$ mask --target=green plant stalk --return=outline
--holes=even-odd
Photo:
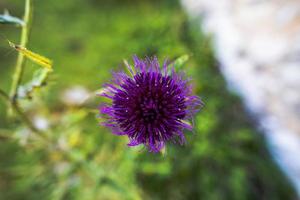
[[[10,97],[13,103],[15,103],[17,100],[17,94],[18,88],[21,82],[24,70],[24,64],[25,58],[23,54],[19,52],[16,64],[15,71],[13,75],[12,86],[11,85]],[[32,15],[32,8],[33,10],[32,0],[26,0],[25,4],[25,8],[23,20],[25,24],[22,28],[20,43],[20,45],[25,48],[28,42],[29,32]]]
[[[11,89],[9,97],[4,91],[0,90],[0,94],[5,100],[9,106],[7,107],[10,109],[11,108],[18,114],[21,119],[36,136],[42,139],[44,135],[37,129],[31,121],[26,115],[20,107],[18,102],[18,98],[17,94],[20,83],[21,85],[22,78],[24,71],[24,64],[25,58],[23,54],[19,52],[16,64],[15,71],[13,75],[13,77]],[[25,8],[23,20],[25,24],[22,28],[21,36],[20,41],[20,45],[25,48],[28,42],[30,25],[31,23],[32,13],[33,7],[32,0],[26,0],[25,4]],[[9,112],[10,114],[11,110],[9,110]]]

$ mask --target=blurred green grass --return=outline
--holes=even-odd
[[[265,147],[264,138],[255,130],[253,120],[245,112],[238,96],[227,91],[210,46],[210,39],[202,34],[197,23],[189,21],[177,1],[154,1],[88,0],[84,1],[74,0],[52,0],[47,2],[43,1],[35,1],[34,20],[29,48],[53,59],[55,72],[50,83],[50,87],[43,95],[44,104],[53,112],[72,117],[80,113],[70,112],[62,106],[59,97],[64,89],[74,85],[82,85],[92,91],[100,88],[102,84],[110,80],[111,70],[122,70],[122,62],[124,58],[129,60],[134,53],[140,56],[157,55],[161,60],[167,57],[172,59],[184,54],[193,54],[185,69],[188,75],[192,76],[195,86],[195,91],[204,99],[205,107],[195,118],[196,128],[195,133],[187,133],[188,144],[183,147],[168,145],[167,156],[155,155],[143,151],[137,152],[126,147],[126,139],[112,135],[105,129],[99,127],[94,115],[83,116],[81,122],[70,127],[64,127],[56,130],[56,133],[68,136],[73,134],[75,130],[80,133],[82,143],[71,151],[76,158],[70,162],[75,167],[61,176],[50,173],[55,166],[45,158],[64,160],[54,153],[47,155],[25,151],[16,143],[1,139],[0,158],[0,199],[140,199],[273,199],[295,199],[295,194],[289,183],[272,160]],[[0,86],[8,91],[16,53],[6,54],[10,50],[4,40],[0,44]],[[0,3],[0,8],[7,8],[14,14],[22,16],[24,2],[17,0],[5,0]],[[1,34],[18,43],[19,29],[12,27],[0,26]],[[4,104],[0,101],[0,127],[11,128],[4,114]],[[79,177],[80,181],[74,186],[65,186],[70,177]],[[25,80],[29,78],[35,66],[28,62]],[[107,174],[109,178],[97,179],[102,173]],[[49,190],[55,194],[48,196]],[[86,179],[86,172],[91,173]]]

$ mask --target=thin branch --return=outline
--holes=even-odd
[[[36,128],[34,124],[32,122],[23,111],[17,102],[11,102],[11,105],[14,110],[19,116],[21,118],[22,122],[24,122],[29,129],[33,132],[36,137],[41,139],[45,141],[47,141],[47,137],[44,132],[43,132]]]
[[[36,128],[30,119],[28,118],[19,105],[16,101],[14,102],[10,99],[8,95],[2,90],[0,88],[0,96],[2,96],[2,97],[9,106],[10,107],[16,112],[21,119],[32,132],[35,133],[35,136],[41,138],[46,139],[46,137],[43,132],[42,132]]]
[[[28,127],[31,131],[38,134],[38,135],[42,135],[44,134],[40,132],[34,125],[31,121],[26,115],[20,107],[16,102],[12,102],[11,105],[16,113],[18,114],[21,119]]]

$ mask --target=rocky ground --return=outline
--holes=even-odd
[[[212,35],[216,54],[221,64],[221,69],[228,82],[229,88],[239,92],[243,98],[246,106],[257,118],[260,126],[263,130],[274,158],[282,168],[294,184],[300,195],[300,81],[300,0],[276,0],[272,1],[258,0],[220,0],[216,1],[206,0],[182,0],[182,3],[192,17],[201,17],[201,25],[205,32]]]

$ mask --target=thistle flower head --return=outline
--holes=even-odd
[[[192,125],[188,122],[199,109],[202,103],[199,97],[192,95],[192,89],[189,80],[184,79],[184,75],[175,72],[174,68],[170,68],[166,60],[161,68],[156,57],[142,60],[135,56],[134,59],[134,66],[132,67],[128,64],[126,64],[130,72],[131,76],[121,72],[113,74],[114,78],[111,84],[106,84],[102,91],[101,95],[112,100],[111,104],[104,104],[100,106],[100,113],[106,116],[106,120],[103,125],[110,127],[113,133],[119,135],[127,135],[129,139],[128,146],[133,146],[143,144],[152,152],[159,152],[165,145],[166,141],[171,141],[182,144],[185,142],[184,129],[192,130]]]

